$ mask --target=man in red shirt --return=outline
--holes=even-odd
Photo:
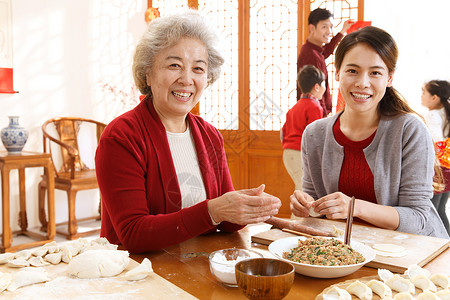
[[[351,27],[352,22],[348,20],[344,22],[342,30],[333,37],[333,15],[330,11],[321,8],[317,8],[310,13],[308,20],[309,35],[306,42],[301,48],[297,63],[297,68],[298,72],[304,65],[313,65],[322,71],[325,75],[325,82],[326,90],[320,102],[323,109],[323,116],[327,116],[332,111],[332,101],[328,81],[328,74],[325,61],[332,53],[346,32]],[[297,99],[300,99],[301,90],[297,86]]]
[[[298,74],[298,85],[301,89],[302,93],[298,102],[287,112],[286,121],[282,129],[283,161],[286,169],[294,182],[296,190],[302,190],[302,179],[301,142],[303,132],[306,126],[316,120],[322,118],[323,110],[319,102],[325,91],[325,74],[313,65],[307,65],[302,68]]]

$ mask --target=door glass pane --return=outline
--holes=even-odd
[[[296,102],[296,78],[297,72],[296,68],[297,56],[297,18],[298,5],[296,1],[250,0],[250,108],[250,130],[280,130],[285,121],[285,114]]]
[[[238,82],[239,76],[238,61],[239,55],[238,50],[238,32],[239,28],[238,11],[238,0],[220,1],[210,0],[199,1],[199,10],[210,19],[213,25],[217,27],[221,35],[223,42],[221,46],[225,60],[220,78],[212,85],[205,90],[200,105],[200,115],[207,121],[219,129],[230,129],[237,130],[239,124],[238,115],[239,103]]]

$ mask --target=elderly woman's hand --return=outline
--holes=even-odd
[[[278,210],[281,206],[281,200],[264,192],[265,185],[263,184],[256,188],[229,192],[215,199],[211,199],[208,203],[209,212],[213,220],[218,223],[225,221],[241,225],[245,225],[255,223],[264,222],[272,216],[277,214]]]
[[[299,190],[295,190],[293,194],[290,197],[290,207],[291,211],[295,216],[302,217],[308,217],[309,215],[309,210],[314,200],[311,196],[304,192]]]

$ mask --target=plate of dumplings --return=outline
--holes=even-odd
[[[344,300],[357,299],[368,300],[375,299],[384,299],[405,300],[412,299],[416,300],[441,299],[450,299],[450,276],[443,274],[433,274],[417,265],[412,265],[402,274],[397,274],[385,269],[378,269],[378,275],[349,280],[335,284],[323,290],[316,298],[316,300]]]

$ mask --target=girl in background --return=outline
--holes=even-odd
[[[428,126],[434,142],[443,141],[448,138],[450,138],[450,82],[443,80],[432,80],[424,84],[422,91],[421,101],[422,105],[428,108],[428,112],[424,114],[424,118]],[[446,205],[450,191],[450,169],[441,166],[445,180],[446,186],[442,192],[434,194],[432,201],[438,212],[448,233],[450,234],[449,221],[446,212]]]

